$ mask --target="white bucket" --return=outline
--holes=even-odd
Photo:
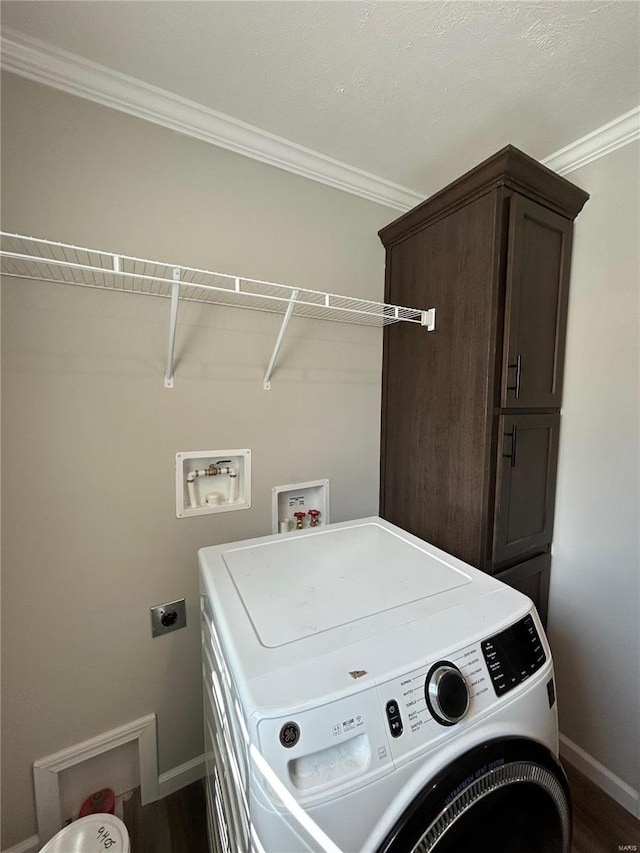
[[[73,822],[58,833],[41,849],[40,853],[108,853],[130,853],[129,837],[125,824],[117,817],[110,814],[98,813],[81,818]]]

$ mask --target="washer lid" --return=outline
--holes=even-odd
[[[290,534],[248,546],[224,550],[222,557],[260,641],[266,647],[277,647],[419,600],[431,597],[471,582],[471,576],[382,525],[372,522],[335,529],[330,528],[310,534]]]

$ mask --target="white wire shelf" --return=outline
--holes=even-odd
[[[264,382],[265,388],[269,387],[270,375],[291,316],[380,327],[399,322],[418,324],[431,331],[435,328],[435,309],[424,310],[393,305],[210,271],[196,268],[145,259],[0,231],[0,270],[5,276],[161,297],[171,299],[170,342],[165,386],[173,388],[173,346],[179,301],[200,302],[284,314],[283,323]]]

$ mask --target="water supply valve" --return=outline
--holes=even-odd
[[[293,512],[296,519],[296,530],[304,529],[304,520],[306,513],[302,511]]]
[[[316,509],[311,509],[307,512],[310,517],[310,527],[315,527],[319,525],[320,511]]]

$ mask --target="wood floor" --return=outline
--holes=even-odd
[[[629,812],[612,799],[570,764],[563,762],[571,788],[573,804],[573,832],[572,853],[617,853],[622,850],[640,851],[640,821],[636,820]]]
[[[161,800],[142,807],[140,803],[140,793],[138,789],[130,800],[123,803],[123,817],[130,836],[131,853],[208,853],[208,846],[206,824],[206,802],[203,782],[199,781],[188,786]]]
[[[206,830],[205,796],[202,782],[197,782],[156,803],[141,807],[138,793],[124,804],[124,816],[131,838],[131,853],[208,853]],[[564,766],[571,785],[574,815],[572,853],[618,853],[623,850],[640,852],[640,822],[597,787],[577,770],[565,762]]]

